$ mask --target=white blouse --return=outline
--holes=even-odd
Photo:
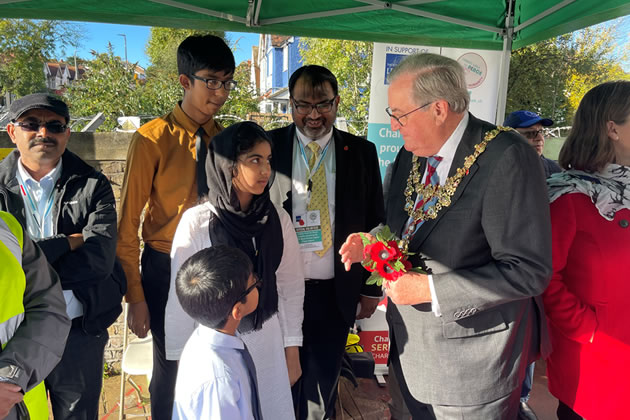
[[[209,235],[209,221],[212,213],[216,213],[214,208],[210,203],[206,202],[189,209],[184,213],[174,236],[171,253],[171,275],[169,295],[165,313],[165,351],[167,360],[179,360],[186,342],[198,324],[184,312],[178,300],[175,289],[175,278],[180,267],[187,259],[198,251],[210,247],[211,243]],[[283,253],[281,261],[276,273],[278,297],[278,315],[284,347],[297,346],[302,346],[302,334],[304,287],[304,279],[302,257],[295,232],[290,217],[284,209],[276,206],[282,228],[283,242]]]

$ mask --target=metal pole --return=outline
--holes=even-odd
[[[118,34],[118,35],[123,37],[124,39],[125,60],[125,69],[128,70],[128,64],[127,53],[127,49],[126,34]]]
[[[502,55],[500,62],[500,71],[498,89],[499,87],[495,120],[495,124],[499,125],[502,124],[505,117],[505,113],[507,98],[507,92],[509,73],[514,27],[514,21],[513,12],[514,0],[507,0],[507,10],[505,22],[505,29]]]

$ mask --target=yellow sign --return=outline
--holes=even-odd
[[[0,148],[0,160],[4,159],[4,158],[14,150],[14,148]]]

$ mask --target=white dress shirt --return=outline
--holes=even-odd
[[[467,111],[464,116],[456,128],[441,148],[436,155],[442,157],[442,160],[435,170],[439,180],[440,185],[442,185],[448,177],[448,174],[451,168],[456,151],[461,141],[469,120],[469,115]],[[429,274],[428,278],[432,302],[432,310],[435,316],[441,316],[440,308],[433,281],[433,276]],[[425,167],[425,171],[423,177],[423,183],[426,182],[427,171]],[[406,228],[411,222],[413,218],[409,218]],[[417,197],[414,206],[417,204],[419,197]]]
[[[47,238],[57,234],[56,220],[53,219],[53,213],[52,209],[56,196],[55,185],[62,173],[62,158],[55,167],[38,182],[33,178],[24,167],[20,159],[18,159],[17,170],[16,176],[20,185],[20,190],[25,209],[27,228],[29,234],[34,240]],[[67,314],[70,319],[73,319],[83,315],[83,306],[71,290],[63,290]]]
[[[173,408],[173,420],[186,419],[249,420],[254,418],[251,397],[251,386],[246,365],[242,355],[244,345],[242,339],[199,325],[186,344],[179,363]]]
[[[306,213],[307,205],[307,184],[308,160],[312,153],[307,146],[312,140],[304,135],[296,127],[296,139],[294,139],[292,177],[292,215],[302,215]],[[332,240],[335,236],[335,192],[336,172],[335,147],[332,129],[329,133],[316,140],[322,151],[328,146],[326,153],[322,162],[325,171]],[[302,252],[304,264],[304,274],[307,279],[334,279],[334,249],[332,245],[323,256],[319,256],[314,252]],[[303,159],[300,143],[305,153],[307,161]]]

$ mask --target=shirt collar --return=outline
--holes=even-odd
[[[311,141],[315,141],[319,145],[322,150],[324,149],[331,139],[333,134],[334,128],[332,128],[328,133],[321,137],[317,139],[313,139],[309,138],[302,133],[296,126],[296,131],[297,137],[301,143],[306,147]]]
[[[466,112],[458,125],[447,140],[442,146],[436,155],[441,157],[445,160],[451,161],[453,160],[458,147],[462,139],[469,120],[469,114]]]
[[[232,348],[238,350],[244,350],[244,344],[242,340],[238,337],[223,333],[213,329],[206,327],[202,325],[199,325],[196,332],[201,339],[205,342],[210,345],[215,347],[219,347]]]
[[[178,124],[188,132],[191,137],[195,136],[198,129],[199,129],[200,125],[194,121],[185,113],[181,107],[181,100],[175,107],[173,111],[174,117]],[[212,137],[216,131],[216,121],[212,118],[201,126],[204,130],[207,135]]]
[[[57,182],[61,175],[62,169],[62,157],[59,161],[55,167],[37,182],[29,173],[23,165],[20,158],[18,159],[17,170],[20,177],[24,182],[32,182],[38,184],[45,180],[50,179],[53,185]]]

